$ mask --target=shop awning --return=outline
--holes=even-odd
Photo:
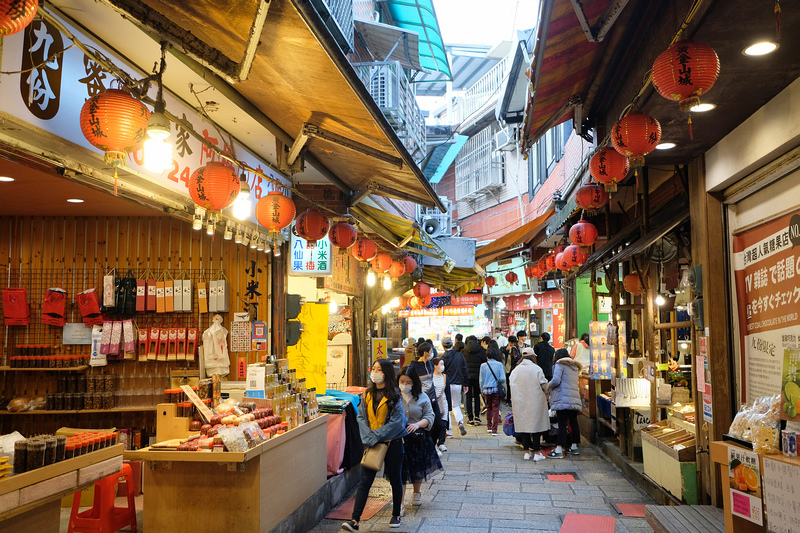
[[[425,266],[423,269],[422,278],[423,281],[438,288],[443,288],[450,292],[455,296],[460,296],[470,291],[475,288],[483,285],[483,280],[473,269],[455,268],[450,272],[446,272],[442,267]]]
[[[546,226],[550,218],[555,211],[551,208],[543,214],[513,231],[497,239],[493,242],[480,248],[476,252],[476,263],[484,267],[490,263],[500,258],[511,249],[522,244],[526,244],[540,233]]]
[[[432,0],[386,0],[382,3],[387,7],[391,17],[390,24],[406,29],[417,32],[419,36],[419,51],[420,63],[425,70],[439,72],[447,76],[447,80],[451,80],[451,74],[446,52]]]
[[[351,207],[350,211],[360,223],[364,225],[394,246],[407,249],[433,257],[440,258],[439,254],[435,248],[422,240],[419,227],[415,227],[414,222],[379,209],[362,203]],[[415,247],[411,247],[412,243]]]
[[[420,63],[419,50],[419,37],[416,32],[376,22],[361,20],[354,20],[354,27],[364,39],[369,49],[377,61],[398,61],[404,68],[421,71],[423,68]]]
[[[456,135],[456,142],[448,145],[441,145],[436,148],[433,155],[424,171],[424,175],[429,178],[430,184],[436,184],[440,182],[447,170],[454,161],[469,137],[464,135]]]
[[[652,229],[637,241],[626,247],[619,253],[613,257],[616,262],[622,261],[645,251],[653,244],[682,223],[689,218],[689,213],[687,209]]]

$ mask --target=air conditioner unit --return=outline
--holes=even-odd
[[[516,128],[511,127],[507,127],[502,129],[495,134],[495,149],[499,151],[514,151],[516,148]]]

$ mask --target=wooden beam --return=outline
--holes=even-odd
[[[691,328],[695,325],[692,321],[684,321],[680,322],[671,322],[655,324],[653,326],[655,330],[667,330],[676,329]]]

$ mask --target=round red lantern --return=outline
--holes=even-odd
[[[430,286],[424,282],[420,282],[415,284],[413,288],[413,292],[417,297],[422,298],[430,294]]]
[[[416,270],[417,266],[417,261],[411,256],[406,256],[401,259],[404,265],[405,272],[410,274]]]
[[[373,269],[378,273],[386,273],[391,266],[392,262],[392,257],[389,253],[384,251],[380,251],[375,255],[374,260],[370,262]]]
[[[346,249],[351,247],[356,242],[357,236],[357,232],[354,226],[341,220],[332,226],[329,232],[329,237],[332,244],[333,245],[341,249]]]
[[[535,266],[530,264],[525,266],[524,271],[525,275],[527,278],[531,278],[535,277],[532,269]]]
[[[487,276],[485,279],[485,285],[489,288],[493,287],[496,283],[496,278],[493,276]]]
[[[563,253],[565,259],[568,263],[572,265],[577,266],[584,264],[587,258],[587,254],[585,251],[585,249],[578,245],[574,244],[568,246]]]
[[[424,296],[425,297],[420,298],[420,301],[421,307],[426,307],[430,305],[432,301],[432,296],[428,295]]]
[[[580,220],[569,229],[569,237],[572,244],[583,246],[590,246],[594,244],[598,236],[598,231],[595,225],[584,220]]]
[[[654,62],[652,70],[652,82],[659,94],[669,100],[678,101],[681,111],[686,112],[700,103],[699,97],[707,92],[716,82],[720,69],[720,61],[715,51],[708,45],[688,40],[676,42],[658,56]]]
[[[295,231],[297,235],[307,241],[308,246],[314,246],[317,241],[325,237],[329,229],[329,219],[317,210],[313,209],[308,209],[297,217],[295,224]]]
[[[542,271],[543,275],[548,273],[551,269],[548,266],[547,262],[546,257],[542,257],[537,264],[538,268]]]
[[[573,267],[566,259],[565,254],[566,253],[562,252],[555,255],[555,261],[556,267],[560,270],[564,271],[568,271]]]
[[[0,37],[10,35],[18,32],[24,29],[33,19],[36,13],[38,4],[38,0],[0,0]]]
[[[295,204],[292,200],[276,190],[277,191],[270,191],[267,196],[263,196],[257,203],[255,209],[255,215],[258,222],[272,233],[276,233],[291,224],[296,212]]]
[[[630,169],[630,165],[627,157],[621,154],[611,147],[602,147],[593,155],[590,161],[590,171],[591,175],[596,182],[600,184],[608,191],[613,192],[617,190],[617,183],[623,180],[627,175]]]
[[[191,197],[196,204],[211,212],[218,212],[232,204],[238,195],[240,188],[240,179],[233,167],[224,163],[212,161],[194,171],[191,176],[187,185]]]
[[[371,240],[365,237],[360,237],[350,249],[353,256],[360,261],[368,262],[376,256],[378,249],[376,244]]]
[[[537,264],[533,264],[535,265],[531,265],[531,271],[532,277],[540,278],[544,276],[544,272],[541,270]]]
[[[396,279],[404,275],[405,273],[405,267],[402,261],[398,260],[393,260],[389,269],[388,268],[388,273],[391,278]]]
[[[126,163],[126,154],[137,150],[141,145],[145,137],[150,113],[147,107],[127,91],[116,89],[107,89],[105,92],[95,95],[84,103],[80,113],[80,127],[85,137],[92,145],[105,152],[104,161],[114,166],[120,166]],[[238,194],[238,176],[236,176]]]
[[[552,251],[552,253],[556,255],[563,252],[566,248],[568,244],[562,243],[557,244]]]
[[[614,124],[611,137],[614,148],[621,154],[630,158],[630,164],[634,167],[644,166],[644,156],[650,153],[659,144],[661,137],[661,127],[658,121],[654,118],[638,111],[633,111]]]
[[[633,295],[637,295],[642,294],[644,290],[640,276],[636,273],[632,273],[625,276],[623,280],[623,286],[627,292]]]
[[[422,304],[421,299],[415,296],[409,300],[409,307],[412,309],[417,309],[417,310],[422,308]]]
[[[506,281],[510,284],[516,284],[519,278],[517,274],[514,272],[508,272],[505,276]]]
[[[594,184],[588,184],[578,188],[575,195],[575,200],[578,207],[584,210],[592,212],[605,205],[608,200],[608,194],[602,186]]]
[[[550,253],[545,259],[548,272],[554,270],[556,267],[555,258],[555,254]]]

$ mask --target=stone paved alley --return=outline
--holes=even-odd
[[[652,499],[632,483],[593,446],[583,441],[580,456],[568,456],[563,459],[547,459],[538,463],[523,460],[523,451],[514,443],[514,439],[501,433],[497,437],[487,433],[485,426],[477,427],[467,426],[468,432],[464,437],[456,436],[447,440],[448,451],[442,457],[444,472],[438,472],[423,485],[421,506],[416,508],[408,504],[400,529],[390,530],[424,533],[465,533],[478,532],[507,533],[533,531],[558,531],[567,512],[617,517],[616,533],[652,533],[644,518],[627,518],[618,513],[613,503],[654,503]],[[390,502],[371,519],[361,523],[360,531],[387,531],[392,508]],[[339,530],[342,520],[323,519],[312,531],[321,533]],[[377,477],[371,495],[386,495],[390,500],[391,492],[387,481]],[[577,479],[573,482],[552,482],[545,475],[553,473],[573,473]],[[411,502],[410,487],[406,493],[406,501]]]

